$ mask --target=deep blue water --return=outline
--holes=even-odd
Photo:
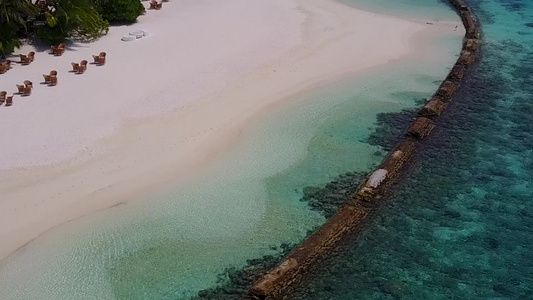
[[[395,192],[386,202],[378,217],[363,236],[349,238],[314,270],[308,274],[304,282],[288,299],[533,299],[533,10],[533,0],[467,0],[480,19],[484,33],[484,44],[481,58],[451,105],[437,123],[437,128],[430,137],[422,143],[404,178],[394,188]],[[392,129],[398,133],[405,129],[398,120],[405,119],[409,112],[401,114],[382,115],[380,127]],[[392,135],[380,136],[379,130],[372,140],[388,148],[393,142]]]

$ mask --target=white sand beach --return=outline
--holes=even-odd
[[[92,43],[69,44],[64,55],[57,57],[48,54],[48,50],[26,45],[14,53],[37,52],[34,62],[26,67],[15,63],[12,70],[0,76],[0,89],[12,94],[26,78],[35,84],[30,97],[15,96],[13,106],[0,108],[0,260],[47,230],[77,218],[140,196],[168,183],[186,179],[207,164],[218,158],[239,141],[239,133],[275,105],[281,105],[292,96],[325,81],[415,55],[422,55],[419,46],[436,33],[452,32],[458,23],[410,21],[353,9],[333,1],[309,0],[228,0],[223,2],[210,0],[170,0],[160,11],[148,10],[136,24],[111,28],[109,34]],[[103,66],[90,65],[84,75],[70,73],[71,65],[102,51],[107,52],[107,63]],[[136,29],[147,29],[151,35],[130,42],[121,42],[121,37]],[[54,88],[39,84],[50,70],[57,70],[59,83]]]

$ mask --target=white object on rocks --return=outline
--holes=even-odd
[[[387,170],[383,169],[378,169],[372,174],[365,185],[365,186],[375,188],[377,188],[386,177],[388,172]]]

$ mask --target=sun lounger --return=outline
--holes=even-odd
[[[44,82],[45,84],[49,84],[50,82],[50,80],[51,76],[46,74],[43,74]]]
[[[0,74],[2,74],[8,71],[11,67],[11,60],[7,60],[2,63],[0,63]]]
[[[157,3],[157,1],[153,0],[150,3],[150,9],[154,9],[158,10],[162,8],[162,3]]]
[[[73,69],[72,71],[76,73],[78,72],[79,68],[80,65],[77,63],[72,62],[71,64]]]
[[[54,76],[57,76],[57,71],[55,70],[51,70],[49,74],[43,74],[44,82],[44,83],[49,84],[50,84],[50,78]]]
[[[87,66],[88,62],[87,60],[82,60],[79,65],[78,69],[77,74],[82,74],[87,70]]]
[[[31,86],[25,86],[22,93],[22,96],[29,96],[31,94],[32,88]]]
[[[78,74],[82,74],[86,71],[87,67],[86,65],[80,65],[77,72],[75,73]]]
[[[33,88],[33,83],[31,81],[27,80],[25,80],[24,83],[25,86],[28,87]]]
[[[5,106],[11,106],[13,102],[12,103],[13,97],[14,96],[9,96],[6,98],[6,102]]]
[[[31,51],[31,53],[30,51],[27,57],[31,60],[29,61],[32,62],[34,61],[35,52]]]
[[[104,65],[106,62],[106,52],[100,52],[99,56],[93,55],[94,63],[98,65]]]
[[[18,91],[19,94],[23,93],[25,86],[26,85],[22,85],[16,84]]]
[[[50,77],[50,81],[49,85],[52,86],[56,86],[58,82],[57,77],[58,76],[52,76]]]
[[[61,56],[65,51],[65,48],[63,47],[58,47],[55,52],[54,54],[57,56]]]
[[[5,102],[7,93],[6,91],[1,91],[0,94],[0,104],[4,102]]]
[[[51,54],[53,54],[57,56],[60,56],[65,52],[66,44],[62,43],[57,46],[51,46],[52,51]]]
[[[31,63],[31,59],[27,56],[23,54],[19,54],[20,59],[20,63],[24,65],[27,65]]]
[[[106,62],[106,52],[101,52],[99,55],[99,63],[100,65],[104,65]]]

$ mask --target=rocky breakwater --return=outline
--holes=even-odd
[[[462,51],[457,61],[444,81],[433,96],[419,111],[418,116],[409,126],[404,137],[372,174],[362,182],[349,201],[319,229],[291,253],[286,258],[282,263],[260,278],[249,290],[246,297],[250,299],[282,299],[285,292],[301,278],[302,274],[316,263],[320,256],[325,255],[331,249],[348,233],[355,234],[362,231],[379,206],[381,198],[390,190],[390,186],[401,174],[402,168],[412,155],[416,148],[417,144],[431,133],[435,126],[435,120],[444,110],[453,98],[465,76],[468,69],[473,63],[479,51],[481,33],[473,13],[463,0],[450,0],[451,5],[456,9],[466,30]]]

